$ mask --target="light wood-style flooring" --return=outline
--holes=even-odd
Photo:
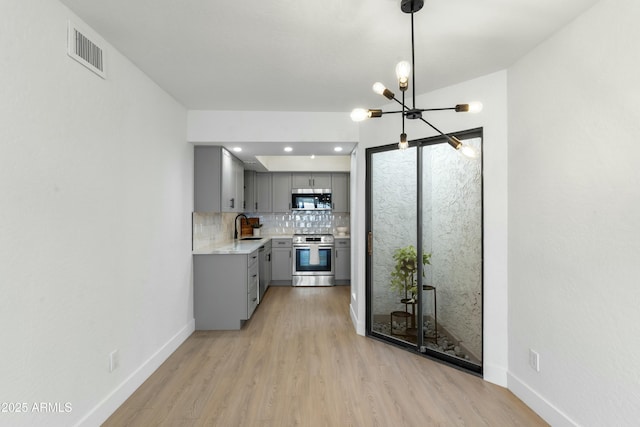
[[[349,314],[349,286],[325,288],[270,287],[251,320],[240,331],[199,331],[190,336],[176,351],[107,421],[104,426],[331,426],[542,426],[547,424],[510,392],[476,377],[387,344],[355,334]]]

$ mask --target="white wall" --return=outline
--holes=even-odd
[[[190,237],[191,231],[193,147],[186,143],[186,110],[108,45],[108,80],[103,80],[66,56],[67,18],[78,19],[56,0],[5,0],[0,3],[0,326],[0,402],[25,402],[29,414],[0,414],[0,425],[75,425],[83,420],[86,425],[99,425],[193,329]],[[33,403],[56,403],[63,413],[33,413]],[[109,374],[109,352],[119,349],[119,368]]]
[[[506,387],[507,373],[507,199],[507,117],[506,71],[502,71],[417,97],[416,105],[426,107],[452,106],[458,103],[479,100],[484,104],[484,111],[478,115],[447,112],[434,113],[425,117],[445,132],[484,127],[484,195],[484,341],[483,345],[484,379]],[[388,117],[364,121],[360,126],[360,141],[357,153],[356,173],[352,172],[352,178],[356,183],[356,211],[352,211],[352,220],[358,236],[366,236],[365,223],[365,190],[366,148],[397,142],[400,132],[399,122]],[[356,270],[353,284],[351,315],[355,319],[358,333],[365,334],[365,261],[361,255],[352,267]],[[406,132],[410,140],[435,135],[423,122],[409,122]],[[366,254],[366,238],[361,238],[352,243],[358,254]]]
[[[612,426],[637,425],[640,418],[640,263],[640,185],[640,143],[640,117],[638,110],[640,52],[638,48],[640,4],[637,0],[607,0],[599,3],[509,69],[509,387],[554,425]],[[529,347],[540,353],[540,373],[528,366]]]

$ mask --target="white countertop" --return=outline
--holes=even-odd
[[[259,240],[236,240],[217,243],[197,249],[192,252],[195,255],[233,254],[249,254],[258,249],[271,239],[271,237],[264,237]]]
[[[264,236],[258,240],[234,240],[215,243],[192,251],[192,255],[204,255],[227,254],[249,254],[258,249],[273,238],[291,238],[291,235],[272,235]]]
[[[291,235],[274,235],[270,236],[265,236],[258,240],[235,240],[216,243],[192,251],[192,255],[205,255],[228,254],[249,254],[258,249],[273,238],[291,238]],[[338,239],[349,239],[351,235],[340,236],[336,234],[333,238]]]

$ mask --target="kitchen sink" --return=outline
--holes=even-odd
[[[244,237],[239,240],[260,240],[263,238],[261,237]]]

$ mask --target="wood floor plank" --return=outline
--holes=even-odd
[[[349,314],[350,287],[323,288],[271,287],[250,321],[239,331],[198,331],[188,338],[146,382],[105,422],[103,426],[310,426],[543,426],[548,425],[510,392],[474,376],[381,342],[355,334]]]

